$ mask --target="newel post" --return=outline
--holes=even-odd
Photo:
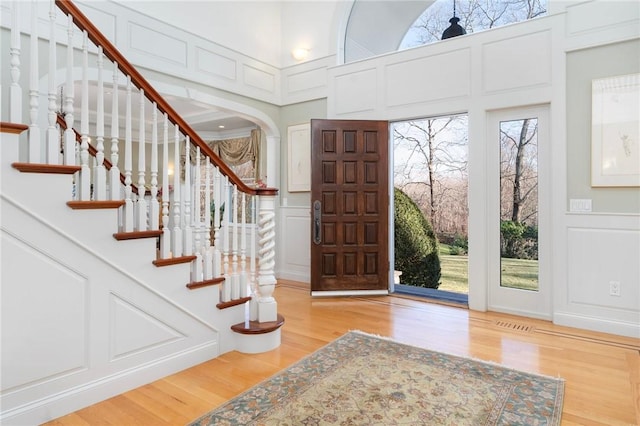
[[[268,188],[260,190],[258,197],[258,278],[257,282],[258,310],[258,322],[269,322],[277,320],[277,303],[273,296],[276,284],[275,271],[275,205],[277,190]]]

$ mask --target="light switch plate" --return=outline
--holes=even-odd
[[[570,199],[570,212],[581,213],[592,212],[592,199]]]

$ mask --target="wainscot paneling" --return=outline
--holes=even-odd
[[[280,104],[280,69],[255,59],[184,30],[155,19],[114,2],[79,2],[79,7],[92,21],[95,17],[98,28],[107,32],[116,27],[115,34],[109,38],[132,64],[151,70],[160,70],[164,73],[260,100],[276,104]],[[105,15],[115,16],[115,23],[105,20]]]
[[[310,258],[311,230],[310,211],[309,207],[280,207],[280,247],[277,251],[279,255],[277,277],[305,282],[310,282]]]
[[[320,59],[285,68],[281,71],[282,85],[282,104],[285,105],[314,99],[325,98],[327,95],[327,73],[330,66],[335,65],[336,57],[333,55]]]
[[[187,67],[187,57],[188,51],[187,40],[175,38],[170,35],[157,30],[140,25],[134,22],[129,22],[127,34],[128,34],[128,48],[130,52],[148,56],[160,62],[164,62],[172,64],[179,67]]]
[[[567,51],[587,48],[608,43],[614,43],[640,37],[640,2],[634,1],[591,1],[587,2],[577,2],[566,7],[566,34],[565,47]]]
[[[469,95],[471,83],[470,78],[470,55],[469,48],[438,54],[403,62],[393,63],[386,66],[385,86],[386,106],[391,107],[428,101],[431,102],[447,98],[464,97]],[[455,81],[456,85],[444,85],[435,83],[448,80]],[[422,83],[418,84],[406,84],[413,81]],[[455,66],[442,66],[442,64],[455,64]]]
[[[369,111],[375,111],[377,106],[377,85],[378,72],[376,68],[371,68],[362,70],[355,70],[335,77],[335,93],[340,95],[335,97],[329,97],[335,101],[335,113],[338,115]]]
[[[567,251],[566,288],[561,288],[564,283],[560,283],[555,321],[561,324],[582,327],[640,338],[640,267],[638,263],[640,256],[640,217],[632,215],[594,214],[569,214],[568,218],[567,235]],[[611,283],[618,283],[620,295],[611,294]]]
[[[509,90],[550,84],[551,78],[551,37],[550,30],[488,43],[482,46],[483,82],[483,92],[487,94]]]
[[[68,265],[13,234],[0,232],[3,271],[2,281],[13,276],[20,276],[20,285],[2,285],[1,312],[2,334],[2,394],[11,393],[27,386],[35,386],[88,368],[88,330],[89,320],[86,308],[89,288],[87,278]],[[9,366],[21,366],[18,368],[5,368]]]

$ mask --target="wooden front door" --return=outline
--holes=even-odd
[[[389,286],[388,231],[389,190],[388,185],[388,121],[311,120],[312,161],[311,219],[311,295],[387,294]]]

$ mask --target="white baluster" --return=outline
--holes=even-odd
[[[222,261],[220,236],[221,212],[224,205],[224,200],[221,194],[220,173],[217,166],[215,169],[213,180],[214,178],[213,194],[215,202],[215,208],[213,214],[213,233],[214,237],[212,242],[213,248],[213,260],[214,276],[219,277],[223,275],[224,271],[222,267]],[[211,164],[209,158],[208,160],[209,164]]]
[[[158,134],[157,127],[158,123],[157,110],[157,105],[154,101],[153,105],[152,118],[152,136],[151,157],[150,176],[151,174],[150,191],[149,224],[149,229],[154,230],[159,230],[159,213],[160,215],[159,205],[157,197],[158,193],[158,144]]]
[[[173,231],[172,240],[173,256],[175,257],[182,256],[183,252],[182,245],[181,212],[181,207],[180,203],[181,197],[180,166],[180,138],[179,128],[176,124],[174,127],[174,163],[173,186]]]
[[[223,269],[223,273],[225,277],[225,281],[222,287],[222,300],[227,301],[231,300],[231,295],[232,281],[229,258],[230,249],[229,228],[229,216],[232,210],[229,206],[226,207],[224,217],[222,220],[222,225],[223,251],[222,255]],[[224,200],[229,200],[230,186],[228,176],[225,176],[225,182],[223,192]]]
[[[184,255],[192,255],[193,251],[192,217],[191,206],[191,194],[192,190],[190,150],[191,148],[190,138],[187,134],[185,141],[185,153],[184,186],[185,190],[184,193],[183,208],[181,212],[184,218],[183,243],[183,251]]]
[[[192,281],[200,281],[205,279],[203,269],[202,240],[202,236],[201,234],[203,227],[201,223],[201,194],[201,173],[200,166],[201,162],[200,151],[200,147],[196,146],[196,151],[194,175],[194,182],[193,186],[194,190],[193,203],[193,214],[195,218],[194,227],[195,240],[194,243],[194,252],[197,258],[195,262],[192,265]]]
[[[22,89],[20,85],[21,64],[20,59],[21,50],[20,37],[20,10],[18,1],[14,1],[12,4],[11,36],[10,55],[10,73],[11,77],[10,94],[10,121],[14,123],[22,123]]]
[[[254,195],[251,197],[252,209],[252,216],[253,228],[251,233],[250,262],[250,279],[251,295],[252,299],[250,305],[250,317],[252,321],[257,321],[258,317],[258,310],[257,306],[259,294],[258,295],[256,276],[256,235],[258,231],[257,208],[256,202],[258,197]]]
[[[74,95],[73,60],[74,53],[73,46],[73,20],[71,16],[68,17],[68,38],[66,68],[65,99],[64,111],[66,128],[64,132],[64,164],[69,165],[76,165],[75,154],[76,150],[75,145],[76,145],[75,134],[73,129],[74,123],[74,109],[73,105]]]
[[[113,76],[112,95],[111,131],[111,139],[110,160],[112,165],[109,174],[109,200],[121,200],[120,191],[121,185],[120,176],[120,172],[118,164],[119,160],[119,126],[118,117],[119,111],[118,102],[119,95],[118,77],[119,73],[117,63],[114,62]]]
[[[232,300],[238,299],[240,296],[240,281],[238,271],[238,204],[238,190],[237,185],[233,185],[233,191],[231,207],[232,227],[231,232],[232,230],[231,265],[231,284],[232,282],[231,294]]]
[[[216,269],[216,265],[213,261],[213,254],[211,248],[211,209],[212,205],[211,188],[211,178],[212,166],[209,158],[205,157],[206,164],[205,171],[205,201],[204,206],[205,210],[204,227],[204,244],[203,248],[204,262],[204,279],[207,280],[219,276],[220,270]],[[218,203],[214,192],[213,204]],[[218,205],[215,205],[215,209],[217,209]]]
[[[274,270],[275,262],[275,196],[259,196],[259,225],[259,265],[258,288],[259,295],[258,308],[258,322],[268,322],[277,320],[277,304],[272,295],[275,289],[276,282]]]
[[[59,136],[59,132],[56,125],[57,121],[57,94],[55,77],[57,69],[56,42],[56,10],[55,2],[51,0],[49,15],[50,20],[49,49],[48,80],[48,124],[46,148],[45,154],[46,158],[46,163],[51,164],[59,164],[59,151],[60,145]]]
[[[160,255],[163,260],[171,257],[171,234],[169,224],[169,201],[170,195],[169,191],[168,160],[168,145],[169,141],[168,134],[168,117],[166,113],[164,113],[163,136],[163,155],[162,178],[162,226],[163,234],[161,240]]]
[[[243,191],[241,194],[241,213],[240,256],[240,271],[239,275],[240,291],[240,297],[247,297],[250,293],[247,286],[246,255],[246,232],[247,228],[246,219],[246,195]]]
[[[131,77],[127,75],[126,91],[125,114],[125,147],[124,170],[125,180],[124,184],[125,198],[125,203],[123,207],[123,232],[132,232],[134,229],[134,216],[131,183],[132,185],[132,90]]]
[[[138,194],[136,208],[135,226],[136,230],[141,231],[147,230],[147,205],[145,197],[146,188],[145,175],[146,171],[145,148],[146,143],[145,132],[145,101],[144,90],[140,88],[139,109],[139,125],[138,158],[138,184],[137,182]]]
[[[88,35],[86,31],[83,32],[82,57],[82,71],[81,94],[81,115],[80,132],[81,136],[80,155],[80,160],[81,168],[80,172],[79,191],[80,200],[85,201],[91,199],[91,188],[89,160],[89,98],[88,94],[89,90],[88,85]]]
[[[94,200],[107,200],[107,192],[106,169],[104,165],[104,133],[104,79],[103,75],[104,61],[104,56],[102,46],[98,46],[98,52],[97,65],[98,69],[97,92],[96,117],[96,165],[94,169]]]
[[[30,122],[28,136],[28,162],[35,163],[40,162],[41,155],[40,150],[41,146],[40,135],[40,129],[38,123],[39,101],[39,92],[38,88],[39,84],[39,63],[38,58],[39,54],[38,45],[38,34],[37,27],[38,23],[37,2],[32,0],[31,15],[30,55],[30,74],[29,97],[29,110]]]

